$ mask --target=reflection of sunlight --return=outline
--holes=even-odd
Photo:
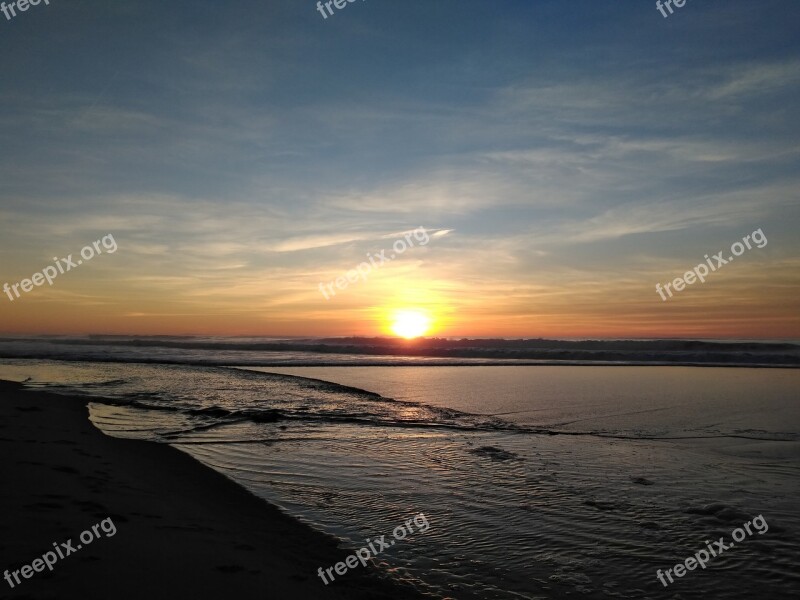
[[[397,335],[409,339],[415,338],[425,334],[431,328],[431,319],[425,312],[418,310],[402,310],[394,312],[391,318],[392,322],[391,329]]]

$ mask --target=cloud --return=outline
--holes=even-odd
[[[753,63],[737,66],[726,70],[724,83],[711,85],[706,89],[705,96],[712,100],[730,100],[740,98],[744,96],[769,94],[790,89],[800,83],[800,60],[789,60],[784,62],[760,63]]]

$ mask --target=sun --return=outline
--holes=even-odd
[[[391,328],[392,331],[399,336],[408,339],[415,338],[425,334],[431,328],[431,318],[425,313],[418,310],[402,310],[394,313]]]

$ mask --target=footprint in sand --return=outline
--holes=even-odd
[[[58,466],[51,467],[53,471],[54,470],[60,472],[72,474],[79,474],[79,471],[71,467],[65,465],[62,465]]]

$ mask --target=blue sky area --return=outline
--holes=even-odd
[[[0,332],[226,333],[231,334],[378,334],[385,309],[413,305],[433,312],[442,335],[800,337],[797,294],[800,259],[798,183],[800,62],[800,4],[789,0],[689,0],[666,20],[649,0],[424,1],[357,0],[324,20],[311,0],[129,2],[49,0],[7,21],[0,13],[0,283],[17,281],[111,232],[120,249],[14,301],[0,300]],[[421,226],[439,234],[328,301],[317,290],[405,232]],[[655,291],[656,282],[667,282],[760,227],[770,242],[664,303]]]

